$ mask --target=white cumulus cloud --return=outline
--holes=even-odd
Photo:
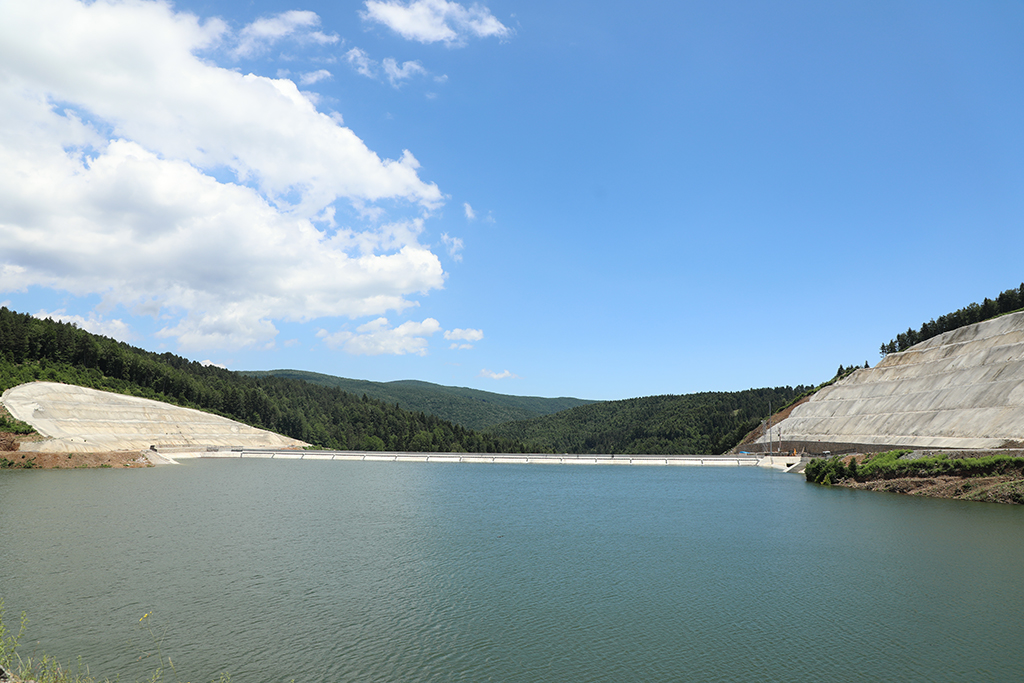
[[[252,57],[258,55],[283,38],[292,37],[302,41],[310,41],[322,44],[331,44],[339,42],[339,37],[335,35],[328,35],[312,29],[320,24],[320,18],[315,12],[292,10],[270,17],[261,18],[244,27],[239,33],[237,45],[232,52],[235,57]]]
[[[299,79],[301,85],[311,85],[324,80],[332,78],[331,72],[325,69],[321,69],[316,71],[302,74]]]
[[[401,82],[410,78],[415,75],[425,75],[427,72],[418,61],[407,61],[399,65],[395,59],[391,58],[386,58],[382,60],[382,65],[385,72],[391,85],[397,88],[401,85]]]
[[[345,59],[356,72],[371,79],[379,80],[378,75],[381,69],[390,84],[397,89],[406,81],[415,76],[425,76],[429,73],[420,62],[413,60],[400,63],[394,58],[385,58],[379,63],[370,57],[366,51],[354,46],[345,53]]]
[[[462,256],[461,252],[464,247],[463,239],[456,237],[452,237],[445,233],[441,234],[442,241],[446,247],[450,257],[455,261],[460,262],[462,261]]]
[[[484,338],[484,334],[482,330],[469,328],[465,329],[456,328],[444,332],[444,338],[450,340],[463,340],[473,342],[478,341]]]
[[[423,356],[427,353],[428,338],[440,330],[440,324],[434,318],[427,318],[421,322],[409,321],[395,327],[390,327],[388,319],[381,317],[357,327],[356,332],[340,331],[333,334],[321,329],[317,334],[329,348],[341,349],[353,355],[376,355],[387,354],[400,355],[411,354]]]
[[[468,220],[473,220],[477,217],[475,212],[469,203],[464,203],[463,206],[465,215]]]
[[[366,10],[360,13],[364,20],[381,23],[405,38],[423,43],[442,42],[450,46],[463,45],[468,37],[508,37],[512,32],[492,15],[488,8],[476,3],[468,8],[458,3],[445,0],[414,0],[406,4],[400,0],[367,0],[365,4]]]
[[[473,348],[473,344],[469,342],[475,342],[483,339],[484,335],[482,330],[469,328],[465,329],[457,328],[445,331],[443,337],[454,342],[448,348],[453,349],[465,350]]]
[[[497,380],[512,378],[517,378],[519,377],[508,370],[504,370],[503,372],[494,372],[486,369],[482,369],[479,374],[479,376]]]
[[[346,61],[361,75],[371,78],[376,78],[376,69],[377,63],[369,57],[368,53],[360,48],[354,47],[346,52],[345,57]]]
[[[88,318],[78,315],[68,315],[63,308],[58,310],[51,312],[41,310],[32,316],[41,320],[50,319],[57,322],[70,323],[93,334],[110,337],[125,342],[130,342],[134,340],[135,336],[129,325],[118,319],[105,320],[93,314]]]
[[[398,160],[381,159],[335,115],[321,114],[291,80],[239,73],[216,65],[210,55],[233,39],[224,22],[175,11],[168,2],[101,0],[0,0],[0,279],[0,293],[42,287],[81,296],[98,295],[107,307],[119,305],[166,320],[160,334],[186,349],[273,345],[279,320],[375,316],[417,305],[410,297],[443,287],[445,276],[437,256],[419,242],[423,216],[444,202],[437,185],[420,180],[418,160],[406,150]],[[237,38],[248,52],[302,29],[313,40],[332,41],[309,30],[319,24],[315,14],[298,12],[252,23]],[[373,220],[370,227],[336,226],[334,202],[346,202]],[[378,201],[386,201],[390,211],[412,211],[415,217],[386,221]]]

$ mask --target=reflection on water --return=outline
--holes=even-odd
[[[71,663],[79,654],[95,674],[129,680],[148,678],[155,668],[153,636],[141,629],[139,618],[148,611],[162,652],[173,659],[178,680],[208,680],[227,669],[235,681],[573,681],[1012,680],[1024,669],[1024,629],[1018,616],[1024,604],[1024,509],[822,488],[805,484],[801,477],[753,468],[643,468],[511,465],[202,460],[153,470],[0,471],[0,518],[5,522],[0,554],[0,596],[6,600],[8,621],[24,608],[31,620],[26,654],[43,650]]]

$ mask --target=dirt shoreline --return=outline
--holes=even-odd
[[[0,450],[0,469],[54,469],[120,467],[149,467],[153,465],[143,451],[133,450],[129,451],[65,452],[24,451],[20,450]],[[42,439],[30,437],[18,438],[19,446],[21,441],[34,441]]]
[[[61,470],[88,467],[154,467],[152,463],[140,451],[106,451],[98,453],[45,453],[25,451],[0,452],[0,460],[5,459],[12,463],[10,469],[22,469]]]
[[[1024,504],[1024,480],[1017,476],[972,477],[963,478],[959,477],[939,476],[926,478],[901,478],[863,482],[844,480],[836,485],[854,489],[889,492],[937,498],[1007,504]]]
[[[841,480],[833,485],[851,489],[887,492],[946,499],[1007,504],[1024,504],[1024,477],[1019,473],[1009,473],[1001,475],[964,477],[942,475],[938,476],[906,477],[858,481],[849,478]],[[981,457],[1000,454],[1023,455],[1016,449],[979,451],[914,451],[919,458],[943,453],[952,458]],[[847,466],[851,460],[863,461],[869,454],[855,454],[842,459]]]

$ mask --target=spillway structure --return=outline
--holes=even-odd
[[[920,343],[903,352],[889,354],[874,367],[861,369],[814,394],[809,400],[793,409],[789,416],[772,427],[771,439],[783,449],[795,448],[814,453],[906,447],[918,449],[1004,449],[1024,447],[1024,312],[1018,312],[944,333]],[[767,450],[769,435],[758,438],[754,450]]]
[[[14,417],[29,424],[48,439],[43,441],[22,443],[20,451],[91,452],[178,448],[303,448],[306,443],[209,413],[142,398],[51,382],[33,382],[6,390],[0,401]]]

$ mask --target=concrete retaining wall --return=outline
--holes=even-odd
[[[787,440],[781,442],[775,440],[771,445],[772,453],[793,453],[814,455],[860,453],[881,450],[891,450],[905,447],[904,445],[896,444],[873,444],[827,441],[816,440],[812,441]],[[759,456],[768,452],[769,444],[765,443],[750,443],[737,447],[736,452],[746,453]]]

